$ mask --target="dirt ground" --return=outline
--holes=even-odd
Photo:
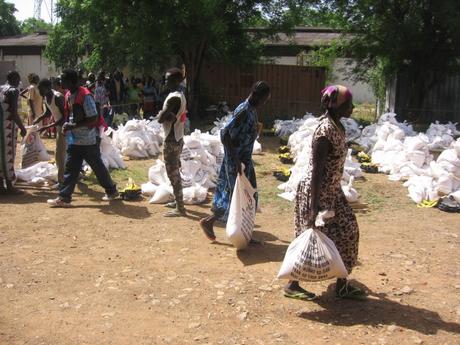
[[[383,175],[366,175],[366,180],[355,184],[362,195],[361,201],[369,204],[369,212],[357,214],[361,232],[360,263],[351,276],[369,291],[370,299],[364,302],[336,300],[333,293],[333,281],[303,285],[322,296],[315,302],[302,302],[282,297],[282,282],[275,278],[293,234],[293,205],[276,197],[278,183],[271,175],[271,170],[278,165],[276,154],[277,142],[276,138],[265,138],[262,142],[266,155],[256,157],[263,213],[258,214],[255,236],[264,240],[266,244],[237,253],[226,240],[223,227],[217,230],[219,243],[211,244],[200,231],[197,220],[210,212],[210,204],[190,207],[187,219],[164,219],[162,205],[149,205],[147,201],[102,203],[102,190],[90,182],[79,186],[72,209],[52,209],[47,207],[45,199],[56,196],[54,192],[28,187],[26,196],[0,197],[0,344],[293,344],[460,344],[460,263],[459,254],[460,218],[458,214],[447,214],[435,209],[419,209],[408,199],[406,189],[399,183],[391,182]],[[131,168],[146,170],[153,160],[127,162]],[[113,174],[121,182],[130,172],[117,172]]]

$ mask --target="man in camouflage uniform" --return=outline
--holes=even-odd
[[[184,206],[182,186],[180,171],[181,165],[180,157],[183,148],[184,142],[183,138],[186,118],[186,99],[180,87],[183,77],[181,70],[174,68],[167,71],[165,78],[166,80],[166,88],[171,91],[164,101],[163,109],[158,113],[158,121],[163,124],[165,135],[164,149],[163,153],[167,174],[173,188],[175,202],[167,205],[174,208],[174,210],[165,214],[166,217],[177,217],[186,215],[186,211]]]

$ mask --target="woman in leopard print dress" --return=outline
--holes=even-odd
[[[317,228],[334,242],[349,273],[356,264],[358,252],[359,230],[356,218],[346,199],[341,187],[341,182],[347,150],[345,130],[340,121],[340,117],[350,117],[353,111],[352,93],[346,88],[337,84],[337,86],[330,86],[323,90],[321,103],[326,110],[325,115],[320,118],[320,122],[313,135],[312,142],[312,152],[306,176],[300,181],[297,191],[295,210],[295,237],[299,236],[305,230],[312,227],[320,210],[333,210],[335,214],[334,218],[327,220],[325,226]],[[363,291],[348,284],[346,279],[337,279],[336,296],[343,298],[363,298]],[[285,296],[305,300],[313,300],[316,295],[301,288],[297,281],[290,281],[285,288]]]

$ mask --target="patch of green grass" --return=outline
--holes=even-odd
[[[376,112],[375,105],[371,104],[355,104],[355,109],[354,107],[352,118],[356,120],[359,124],[363,126],[367,126],[375,122],[376,122]]]
[[[109,171],[113,180],[118,186],[119,189],[123,189],[128,182],[128,178],[132,178],[136,184],[140,185],[148,181],[148,168],[154,164],[153,158],[148,160],[135,160],[127,161],[126,164],[128,168],[123,170],[121,169],[113,169]],[[86,185],[93,187],[99,186],[97,179],[93,172],[87,176],[86,181]]]

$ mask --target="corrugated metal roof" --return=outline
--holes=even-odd
[[[24,35],[20,35],[8,37],[0,38],[0,47],[24,46],[37,46],[46,47],[48,40],[48,33],[33,33],[35,34]]]
[[[331,28],[315,27],[297,27],[293,29],[292,34],[288,35],[281,33],[276,34],[273,38],[263,40],[263,43],[267,46],[287,46],[294,45],[308,47],[331,44],[329,43],[340,38],[343,34],[339,31]],[[254,32],[263,31],[266,29],[260,28],[252,28],[248,30]]]

